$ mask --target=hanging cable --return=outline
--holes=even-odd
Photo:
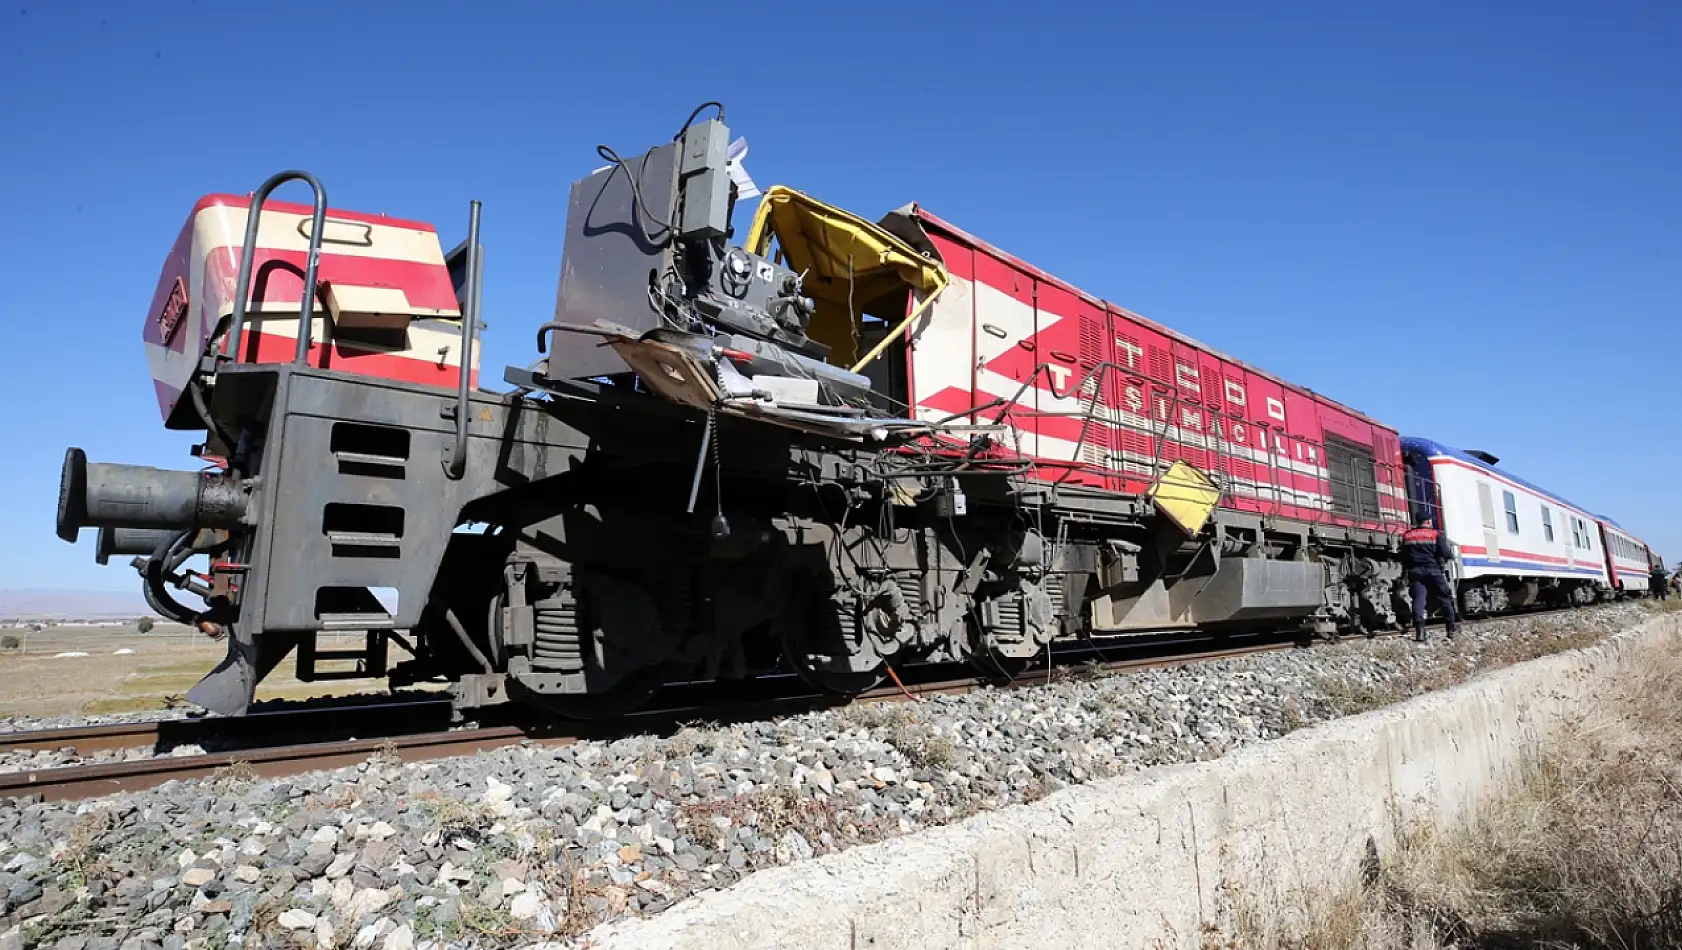
[[[715,108],[719,122],[725,121],[725,107],[720,101],[708,101],[699,105],[693,110],[673,137],[673,141],[679,141],[697,117],[705,110],[709,108]]]

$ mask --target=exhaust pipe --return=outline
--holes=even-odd
[[[74,543],[81,527],[124,529],[171,529],[175,532],[193,528],[236,528],[240,526],[250,501],[250,483],[230,476],[191,471],[167,470],[123,464],[89,463],[82,448],[68,448],[62,469],[56,531],[61,539]],[[124,535],[129,545],[140,544],[139,532]],[[118,536],[113,533],[111,553],[117,553]]]

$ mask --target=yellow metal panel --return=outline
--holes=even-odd
[[[1219,501],[1221,493],[1206,474],[1182,460],[1174,462],[1152,485],[1147,494],[1159,510],[1188,535],[1194,535],[1202,530]]]
[[[792,270],[805,275],[803,288],[817,306],[808,331],[811,337],[832,348],[829,361],[857,372],[908,326],[915,313],[903,320],[872,353],[860,354],[857,347],[857,322],[865,306],[890,294],[911,291],[922,298],[917,313],[949,282],[947,272],[939,261],[926,257],[885,228],[779,184],[764,191],[744,247],[757,255],[767,256],[774,236],[782,262]]]

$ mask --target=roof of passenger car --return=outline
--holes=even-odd
[[[1448,457],[1477,468],[1488,471],[1507,481],[1543,496],[1598,521],[1604,521],[1617,527],[1616,522],[1592,513],[1588,509],[1571,502],[1557,494],[1532,483],[1508,471],[1489,464],[1462,450],[1434,440],[1412,436],[1403,436],[1401,440],[1404,453],[1418,452],[1428,456],[1439,456]]]

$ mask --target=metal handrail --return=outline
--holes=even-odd
[[[460,479],[465,471],[470,393],[470,380],[474,334],[479,318],[482,275],[481,270],[482,250],[479,243],[481,202],[473,199],[470,204],[470,216],[466,254],[466,278],[462,308],[462,322],[460,352],[460,367],[456,408],[456,438],[451,454],[444,466],[447,476],[452,479]]]
[[[300,323],[294,360],[298,364],[306,364],[313,333],[313,316],[320,251],[325,224],[327,204],[325,189],[315,176],[302,170],[287,170],[275,174],[264,182],[251,198],[241,258],[235,288],[234,308],[229,336],[224,346],[224,354],[239,362],[239,341],[247,315],[252,271],[262,205],[272,191],[281,184],[294,180],[304,181],[312,188],[314,204],[303,291],[300,307]]]

